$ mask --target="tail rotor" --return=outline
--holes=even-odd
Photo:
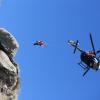
[[[78,39],[77,41],[69,40],[68,39],[68,44],[72,45],[74,48],[73,54],[74,53],[75,55],[76,49],[78,49],[79,41],[78,43]]]
[[[76,49],[79,43],[77,39],[75,47],[73,54],[74,53],[75,55]]]

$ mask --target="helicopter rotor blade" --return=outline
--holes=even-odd
[[[93,41],[91,33],[90,34],[90,38],[93,51],[95,55],[96,55],[96,54]]]
[[[90,69],[91,68],[87,68],[85,72],[84,71],[83,76],[85,76]]]
[[[98,50],[97,49],[96,54],[100,53],[100,50]]]

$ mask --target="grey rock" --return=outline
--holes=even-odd
[[[4,28],[0,28],[0,42],[9,53],[10,51],[10,54],[14,57],[16,54],[17,50],[19,47],[19,45],[17,41],[13,35],[5,29]]]
[[[19,67],[15,61],[14,58],[19,47],[19,44],[18,43],[12,34],[3,28],[0,28],[0,100],[18,100],[18,94],[20,82],[19,69]]]

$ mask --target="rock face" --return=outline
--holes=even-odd
[[[16,54],[16,52],[19,46],[15,38],[6,30],[2,28],[0,28],[0,100],[18,100],[18,96],[19,84],[19,67],[14,60],[14,58]]]

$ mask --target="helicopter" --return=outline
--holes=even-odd
[[[45,46],[46,45],[44,41],[40,40],[36,41],[33,45],[41,46]]]
[[[78,41],[68,40],[68,44],[69,44],[74,47],[74,53],[73,51],[74,55],[77,49],[80,53],[80,60],[82,60],[78,63],[79,67],[80,65],[84,70],[83,76],[85,76],[90,69],[92,69],[96,71],[100,69],[100,58],[99,60],[100,56],[96,55],[99,53],[100,53],[100,50],[98,50],[96,51],[94,47],[93,38],[92,40],[92,35],[90,32],[89,36],[90,34],[90,39],[92,47],[92,50],[87,52],[88,51],[85,51],[80,48],[79,47],[79,41],[77,40]]]

